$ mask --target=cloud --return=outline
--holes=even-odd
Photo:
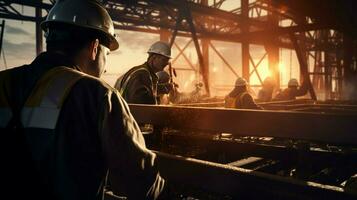
[[[128,31],[120,31],[118,35],[119,35],[119,43],[124,45],[121,47],[129,48],[134,50],[145,51],[152,45],[152,43],[158,40],[159,40],[159,35],[155,34],[156,35],[152,34],[144,33]],[[122,50],[125,51],[125,49]]]
[[[13,58],[19,60],[24,59],[28,59],[35,56],[35,45],[36,44],[27,42],[17,43],[13,43],[5,39],[4,40],[3,46],[5,53],[6,56],[9,60],[9,58]]]
[[[6,33],[9,34],[24,35],[29,36],[27,35],[32,35],[31,33],[24,29],[18,27],[14,27],[7,25],[6,24],[5,29]]]

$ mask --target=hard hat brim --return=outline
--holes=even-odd
[[[156,52],[153,52],[149,51],[146,53],[151,54],[155,54],[163,56],[167,58],[172,59],[172,57],[167,55]]]
[[[98,28],[94,28],[90,26],[81,25],[80,27],[86,29],[98,31],[104,35],[108,41],[109,42],[107,47],[112,51],[117,50],[119,47],[119,43],[116,38],[116,37]],[[67,25],[72,26],[77,26],[78,28],[78,24],[72,23],[65,21],[53,21],[49,20],[47,21],[43,21],[41,24],[41,28],[45,31],[47,31],[49,24],[53,23],[54,24],[58,23]]]

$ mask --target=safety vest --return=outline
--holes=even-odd
[[[228,108],[237,108],[236,106],[237,102],[239,105],[242,105],[244,96],[249,93],[246,92],[241,93],[238,97],[236,97],[226,96],[225,101],[225,107]]]
[[[73,85],[79,80],[88,75],[66,67],[55,67],[43,75],[37,82],[22,108],[20,113],[17,113],[18,119],[22,126],[29,147],[32,154],[32,158],[36,163],[44,159],[54,139],[56,126],[60,113],[62,105]],[[8,101],[5,97],[4,90],[0,90],[0,129],[6,128],[13,117],[15,116],[10,107]]]

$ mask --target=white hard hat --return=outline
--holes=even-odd
[[[159,41],[152,44],[147,53],[151,53],[158,54],[164,56],[168,58],[171,58],[171,49],[168,43],[160,41]]]
[[[288,83],[288,87],[298,87],[299,85],[298,81],[296,80],[298,79],[292,78],[294,79],[290,79]]]
[[[235,87],[246,86],[247,85],[247,81],[243,78],[242,77],[238,77],[235,83]]]
[[[107,45],[110,50],[115,50],[119,48],[119,44],[115,37],[114,30],[114,26],[112,20],[107,11],[100,3],[94,0],[57,0],[55,4],[50,11],[45,21],[41,25],[42,29],[47,32],[51,24],[54,26],[59,23],[62,24],[67,24],[73,26],[95,30],[105,37]]]

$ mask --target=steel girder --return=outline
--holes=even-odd
[[[248,194],[246,197],[264,197],[270,199],[353,199],[357,197],[353,192],[345,191],[341,187],[337,187],[329,185],[325,185],[313,182],[295,180],[291,178],[282,177],[265,173],[245,169],[222,164],[215,163],[196,159],[172,155],[160,152],[156,152],[158,159],[158,166],[161,175],[169,180],[174,182],[205,189],[219,194],[223,194],[238,198]]]
[[[157,106],[130,104],[130,110],[138,123],[148,123],[160,126],[164,126],[184,130],[197,130],[217,133],[218,132],[224,132],[231,133],[237,136],[262,136],[309,140],[334,144],[346,144],[357,145],[357,127],[354,125],[357,120],[357,115],[353,113],[345,114],[330,114],[286,111],[264,111],[248,110],[230,109],[208,108],[183,107],[167,106]]]
[[[38,21],[42,21],[45,17],[37,18],[35,15],[31,16],[22,14],[18,9],[14,7],[14,5],[27,6],[39,8],[43,9],[48,10],[52,7],[52,5],[47,3],[43,3],[39,1],[33,0],[10,0],[12,1],[6,0],[0,0],[0,18],[11,19],[15,20],[30,21],[34,22]]]

